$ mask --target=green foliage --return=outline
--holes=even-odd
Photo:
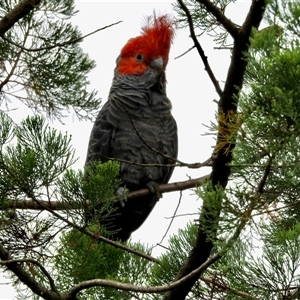
[[[69,215],[80,224],[84,222],[87,215],[89,220],[98,224],[100,219],[106,216],[108,212],[112,211],[112,204],[116,201],[114,194],[120,184],[120,180],[118,179],[119,173],[119,163],[117,162],[110,161],[105,163],[97,162],[85,167],[84,172],[80,171],[76,172],[72,169],[68,169],[57,183],[59,192],[61,196],[61,200],[67,209],[69,207],[76,208],[69,211]],[[102,208],[98,208],[100,204]]]
[[[0,45],[0,59],[3,63],[0,67],[0,101],[8,104],[14,99],[18,99],[29,107],[36,113],[44,113],[48,116],[57,118],[61,121],[72,109],[80,119],[91,119],[100,103],[95,91],[87,92],[88,83],[87,76],[91,69],[95,67],[95,62],[82,52],[78,44],[81,35],[77,28],[73,27],[69,20],[75,13],[73,0],[69,0],[62,3],[58,1],[41,1],[40,5],[14,25],[6,34]],[[0,16],[4,15],[16,5],[18,1],[0,1]]]
[[[259,31],[253,30],[252,34],[252,38],[250,39],[251,47],[252,49],[263,51],[267,56],[269,52],[269,51],[273,49],[277,46],[277,48],[279,44],[276,38],[280,38],[283,33],[283,28],[277,25],[271,25]]]
[[[84,196],[88,201],[88,203],[85,201],[84,205],[85,209],[85,214],[90,223],[96,223],[98,224],[100,220],[106,217],[110,214],[114,212],[115,208],[113,206],[114,202],[119,201],[114,194],[121,182],[119,178],[119,174],[120,166],[118,162],[109,161],[104,164],[97,162],[91,164],[85,167],[85,177],[83,183],[82,189]],[[102,234],[106,234],[106,230],[102,227]]]
[[[299,46],[299,37],[300,24],[299,20],[300,18],[300,14],[299,3],[296,1],[286,1],[274,0],[270,2],[267,8],[266,15],[265,14],[266,21],[270,24],[276,24],[281,26],[284,30],[287,44],[293,46]]]
[[[168,251],[159,257],[160,264],[153,264],[142,258],[104,243],[96,241],[87,236],[73,230],[66,233],[62,236],[55,262],[55,270],[59,270],[57,280],[60,284],[60,289],[67,289],[72,285],[82,281],[94,278],[111,279],[126,283],[133,283],[137,285],[160,285],[169,283],[173,279],[190,252],[195,242],[196,233],[198,229],[194,224],[189,223],[185,229],[180,229],[177,235],[173,235],[169,241]],[[118,299],[122,300],[129,299],[129,296],[134,297],[134,295],[140,299],[161,299],[160,295],[143,295],[138,293],[119,291],[113,289],[97,287],[87,290],[82,293],[83,299]],[[130,247],[150,255],[151,251],[144,246],[138,243],[127,243]],[[95,226],[89,228],[97,233],[99,229]]]
[[[126,283],[144,284],[148,274],[147,268],[148,262],[141,258],[125,251],[95,240],[73,229],[62,236],[55,262],[55,270],[59,270],[57,278],[61,289],[68,289],[74,284],[87,280],[96,278],[101,279],[108,279],[117,280]],[[97,287],[84,291],[81,296],[85,299],[118,299],[122,300],[129,299],[130,293],[123,291],[118,291],[114,289]],[[132,248],[150,254],[149,250],[138,243],[130,245]],[[98,232],[97,225],[88,229]]]
[[[119,162],[109,161],[105,163],[95,162],[85,167],[85,175],[86,179],[83,184],[83,191],[86,196],[92,203],[95,206],[101,203],[101,199],[108,199],[113,196],[116,189],[121,183],[120,179],[117,179],[119,175],[120,167]],[[102,186],[108,186],[110,189],[98,189]]]
[[[219,219],[218,214],[221,208],[222,202],[224,198],[224,192],[221,186],[217,185],[214,188],[211,181],[207,182],[200,186],[202,187],[197,188],[197,194],[203,201],[203,205],[202,209],[205,210],[205,215],[200,214],[199,225],[203,231],[207,233],[207,238],[214,242],[216,238],[215,233],[219,225],[217,220]]]
[[[63,135],[45,124],[45,120],[41,117],[37,116],[29,117],[22,121],[20,125],[15,125],[9,117],[2,112],[0,112],[2,123],[0,130],[1,142],[1,149],[0,166],[2,186],[1,192],[3,196],[13,191],[14,195],[25,195],[30,198],[34,192],[38,192],[42,188],[51,186],[58,177],[77,160],[74,159],[74,151],[70,145],[70,138],[67,134]]]
[[[32,246],[48,239],[52,232],[47,232],[56,220],[49,218],[33,218],[25,212],[12,210],[5,210],[6,205],[14,203],[12,201],[29,199],[33,201],[48,200],[52,200],[49,196],[55,186],[56,182],[63,172],[75,162],[74,155],[74,151],[70,145],[70,137],[67,135],[63,135],[45,124],[45,120],[40,116],[29,117],[22,121],[20,125],[16,125],[4,112],[0,112],[1,123],[0,130],[1,149],[0,158],[0,194],[2,213],[0,219],[2,240],[4,244],[13,245],[16,243],[21,244],[31,244]]]
[[[233,164],[235,173],[234,178],[247,178],[247,181],[254,184],[260,181],[267,165],[272,164],[272,172],[263,188],[267,192],[265,200],[269,203],[275,199],[291,203],[299,193],[298,183],[299,171],[298,164],[299,158],[299,139],[300,127],[298,126],[300,118],[299,109],[299,99],[300,93],[296,87],[300,79],[299,63],[300,51],[298,47],[291,49],[274,48],[267,56],[262,57],[258,60],[256,55],[249,57],[250,61],[248,72],[248,89],[243,93],[240,101],[241,119],[241,129],[237,139],[237,146],[235,150],[235,160]]]
[[[297,292],[296,288],[299,284],[299,264],[300,260],[299,251],[299,226],[296,226],[292,229],[288,231],[280,229],[275,225],[271,223],[260,228],[253,228],[253,231],[243,235],[236,241],[235,245],[214,267],[214,275],[217,281],[224,281],[224,273],[231,290],[223,291],[226,295],[226,299],[240,299],[234,291],[244,291],[250,296],[255,296],[256,299],[284,299],[284,297]],[[297,295],[296,297],[290,299],[298,299]]]
[[[108,279],[116,276],[120,260],[122,259],[123,251],[111,246],[93,239],[75,230],[71,230],[62,236],[60,249],[56,261],[57,269],[61,271],[59,275],[59,282],[63,281],[62,276],[67,276],[71,279],[73,283],[78,283],[82,281],[97,278],[104,278]],[[94,231],[99,231],[99,229],[94,227]]]

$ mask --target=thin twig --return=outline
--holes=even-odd
[[[182,214],[179,214],[168,217],[165,217],[165,219],[174,219],[179,217],[194,216],[199,216],[199,213],[186,213]]]
[[[44,299],[61,300],[61,296],[58,292],[52,291],[44,287],[41,283],[37,282],[33,276],[27,271],[17,262],[11,262],[6,265],[8,269],[16,275],[19,279],[21,281],[25,284],[36,294],[40,296],[43,296]],[[11,261],[13,260],[8,250],[4,248],[4,247],[0,242],[0,256],[1,260],[6,261]]]
[[[186,167],[192,169],[198,169],[202,167],[208,167],[212,166],[212,164],[213,158],[211,157],[204,161],[205,162],[187,163],[183,162],[177,159],[172,158],[175,162],[176,161],[178,163],[170,164],[148,163],[140,163],[123,159],[110,157],[103,155],[101,155],[102,157],[112,161],[124,162],[130,164],[146,167]],[[171,159],[170,157],[161,153],[155,149],[149,146],[151,150],[155,151],[158,154]]]
[[[212,49],[219,50],[231,50],[234,48],[232,47],[222,46],[224,47],[215,47]]]
[[[267,165],[264,172],[263,176],[260,181],[257,187],[257,191],[256,189],[257,194],[262,194],[264,190],[264,187],[266,183],[269,173],[270,175],[271,168],[271,164],[273,160],[273,157],[270,157]]]
[[[280,207],[276,207],[272,209],[268,209],[267,207],[266,211],[258,212],[254,214],[251,215],[254,216],[252,217],[266,214],[268,215],[274,212],[279,212],[277,211],[283,210],[287,208],[289,208],[295,205],[295,206],[298,205],[299,207],[299,202],[297,199],[295,202],[291,203],[285,205]]]
[[[167,234],[169,231],[172,225],[176,215],[181,203],[182,195],[182,191],[180,191],[180,195],[178,203],[175,209],[174,213],[168,226],[166,231],[161,240],[158,244],[162,244],[163,241],[167,235]]]
[[[182,0],[177,0],[180,5],[181,9],[183,10],[186,15],[189,26],[190,32],[191,37],[198,52],[202,60],[206,70],[219,96],[221,97],[223,92],[220,86],[218,81],[215,77],[214,73],[212,71],[208,62],[207,56],[205,54],[197,38],[194,30],[193,21],[190,13],[188,9]]]
[[[193,46],[180,55],[174,58],[175,59],[181,58],[182,57],[189,52],[195,48],[195,45]]]
[[[74,228],[83,233],[97,240],[99,240],[113,246],[117,248],[119,248],[128,252],[136,255],[148,260],[156,263],[160,263],[161,262],[157,259],[151,256],[134,249],[131,248],[117,242],[111,240],[104,237],[99,234],[94,234],[96,233],[91,232],[84,227],[79,226],[76,224],[63,217],[59,214],[43,205],[39,200],[35,199],[35,195],[31,195],[31,198],[44,209],[46,210],[59,219],[63,221],[73,228]]]
[[[68,45],[74,44],[75,43],[80,42],[85,38],[98,32],[123,22],[124,21],[119,21],[117,22],[116,22],[98,29],[94,31],[76,39],[73,39],[62,43],[58,43],[50,46],[37,48],[27,48],[14,42],[10,40],[5,37],[3,37],[3,39],[17,47],[20,48],[25,51],[32,52],[36,52],[44,50],[49,50],[58,47],[62,47]]]

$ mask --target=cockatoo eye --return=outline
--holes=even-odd
[[[143,61],[143,55],[140,53],[139,53],[136,55],[136,59],[140,61]]]

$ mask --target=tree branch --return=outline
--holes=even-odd
[[[71,227],[97,240],[102,241],[108,244],[127,251],[128,252],[137,255],[146,259],[154,262],[159,263],[159,260],[146,254],[109,239],[104,237],[99,234],[96,234],[88,230],[84,227],[78,225],[70,221],[65,217],[62,216],[58,213],[50,208],[49,207],[49,202],[45,201],[42,201],[38,200],[33,192],[24,187],[22,187],[22,183],[18,182],[19,180],[11,173],[9,169],[6,169],[15,180],[16,184],[19,185],[19,186],[29,199],[33,199],[30,201],[33,202],[38,206],[39,206],[40,210],[46,210],[58,219],[64,222],[70,226]],[[2,207],[4,206],[3,204]]]
[[[197,38],[194,30],[193,21],[189,11],[185,4],[184,4],[182,0],[177,0],[181,8],[184,12],[186,15],[189,26],[191,37],[198,52],[202,60],[206,70],[211,80],[214,85],[217,92],[220,98],[222,95],[222,90],[210,67],[207,57],[204,52]]]
[[[0,37],[4,37],[4,35],[9,29],[13,27],[16,22],[17,22],[32,11],[41,1],[42,0],[22,0],[9,12],[0,20]]]
[[[84,227],[79,226],[70,221],[66,218],[54,211],[57,210],[62,210],[75,209],[75,207],[66,207],[64,203],[56,201],[41,201],[37,200],[33,194],[28,193],[28,197],[32,199],[27,201],[21,201],[11,200],[4,203],[0,209],[26,209],[45,210],[47,211],[70,226],[87,235],[97,240],[104,242],[113,246],[124,250],[130,253],[137,255],[146,259],[153,262],[159,263],[159,260],[153,257],[131,248],[117,242],[115,242],[100,235],[89,231],[89,230]],[[170,192],[174,190],[182,190],[198,186],[202,183],[209,178],[209,174],[196,179],[181,182],[177,182],[170,184],[159,185],[160,192]],[[130,198],[140,197],[149,194],[149,189],[142,189],[142,190],[130,192],[127,197]],[[76,207],[77,209],[81,207]]]
[[[7,200],[1,205],[0,210],[9,209],[19,209],[42,210],[46,210],[55,211],[75,209],[81,208],[81,204],[75,205],[70,206],[70,205],[60,201],[52,201],[30,200]],[[205,175],[195,179],[190,180],[159,185],[159,189],[160,193],[167,193],[177,191],[182,191],[187,189],[196,187],[201,185],[204,181],[209,179],[209,175]],[[127,197],[128,199],[140,197],[145,196],[149,194],[149,189],[145,188],[137,191],[128,192]]]
[[[241,221],[235,232],[225,245],[223,249],[205,262],[200,266],[182,278],[170,284],[160,286],[148,287],[134,285],[111,280],[99,279],[95,279],[81,282],[73,287],[67,292],[62,294],[48,290],[38,284],[19,264],[21,262],[30,262],[39,266],[46,276],[52,280],[50,276],[47,276],[48,272],[36,261],[29,259],[23,259],[17,260],[11,259],[8,251],[0,244],[0,258],[5,261],[0,264],[5,264],[8,268],[10,270],[35,293],[41,296],[45,299],[62,300],[72,300],[77,299],[77,294],[81,291],[85,289],[97,286],[107,287],[111,287],[122,290],[143,293],[157,293],[169,291],[183,285],[192,278],[197,278],[199,274],[209,266],[219,259],[226,253],[226,249],[232,246],[234,241],[238,238],[242,230],[249,219],[252,209],[251,203],[249,207],[245,212]],[[247,295],[240,292],[236,293],[240,296],[245,296]],[[209,281],[209,279],[201,278],[204,280]],[[54,286],[54,282],[52,286]]]
[[[258,185],[256,190],[257,194],[261,195],[264,191],[264,187],[266,183],[266,182],[271,170],[271,164],[273,160],[272,156],[271,158],[270,156],[267,166],[266,165],[265,170],[263,176]]]
[[[187,50],[183,53],[173,59],[178,59],[182,57],[189,52],[195,48],[195,45],[193,46]]]

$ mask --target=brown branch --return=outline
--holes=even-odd
[[[159,185],[159,191],[162,193],[166,193],[176,191],[181,191],[199,186],[205,181],[209,179],[209,175],[205,175],[203,176],[198,178],[185,181],[177,182],[166,184]],[[142,190],[130,192],[128,195],[128,198],[135,198],[144,196],[148,194],[150,190],[146,189],[142,189]]]
[[[8,83],[10,79],[14,74],[14,72],[18,65],[18,63],[20,59],[21,55],[23,51],[20,49],[21,50],[17,53],[16,58],[12,67],[11,70],[6,77],[0,84],[0,92],[1,92],[4,86]]]
[[[113,26],[118,24],[122,22],[123,21],[120,21],[116,22],[98,29],[94,31],[76,39],[73,39],[62,43],[58,43],[50,46],[37,48],[27,48],[12,41],[4,37],[3,38],[3,39],[17,47],[20,48],[25,51],[30,52],[36,52],[44,50],[50,50],[57,47],[63,47],[63,46],[75,44],[75,43],[80,42],[85,38],[98,32]]]
[[[177,214],[172,216],[166,217],[164,218],[167,219],[173,219],[181,217],[192,216],[199,216],[199,213],[184,213],[182,214]]]
[[[78,284],[73,287],[67,292],[62,294],[52,291],[50,291],[37,283],[31,276],[28,272],[27,272],[20,266],[20,262],[28,262],[33,263],[43,268],[37,261],[30,259],[21,259],[17,260],[11,259],[8,251],[0,244],[0,258],[5,260],[0,264],[5,264],[9,270],[10,270],[35,293],[45,299],[62,300],[71,300],[76,299],[78,293],[83,290],[89,288],[97,286],[118,288],[117,289],[142,293],[156,293],[168,291],[177,287],[181,285],[191,277],[193,277],[199,273],[204,266],[201,266],[186,276],[175,282],[170,284],[160,286],[148,287],[138,286],[130,284],[118,282],[113,280],[97,279],[92,280],[84,281]],[[207,262],[208,263],[212,263],[214,259],[218,257],[218,253]],[[235,291],[237,295],[241,296],[245,296],[246,293],[238,292]],[[209,283],[210,279],[208,278],[203,278],[201,279]]]
[[[156,258],[139,251],[129,247],[125,245],[118,242],[113,241],[102,236],[98,234],[95,234],[91,232],[85,228],[80,227],[70,222],[70,224],[69,225],[75,228],[79,231],[95,239],[106,243],[117,248],[124,250],[135,255],[143,258],[147,260],[155,263],[160,264],[160,260],[159,260]]]
[[[9,12],[0,20],[0,37],[4,37],[4,35],[9,29],[13,27],[16,22],[17,22],[32,11],[41,1],[42,0],[22,0]]]
[[[143,293],[152,293],[165,292],[184,284],[185,282],[194,277],[205,269],[209,263],[209,265],[213,263],[221,257],[225,248],[232,245],[231,240],[233,238],[237,238],[241,231],[242,226],[247,222],[248,218],[242,220],[235,233],[225,246],[223,250],[212,257],[206,262],[186,276],[170,284],[164,285],[162,286],[146,287],[127,284],[111,280],[96,279],[82,282],[79,284],[71,288],[68,292],[61,294],[50,291],[42,287],[43,289],[31,278],[30,274],[23,269],[19,264],[21,262],[30,262],[38,265],[45,274],[48,274],[40,264],[34,260],[28,259],[12,260],[8,252],[0,244],[0,258],[6,260],[0,264],[6,264],[9,269],[14,272],[17,277],[28,286],[38,295],[43,295],[44,298],[51,299],[63,299],[67,300],[76,299],[77,294],[81,291],[88,288],[96,286],[111,287],[122,290]]]
[[[258,212],[252,215],[253,217],[256,216],[264,215],[265,214],[270,215],[274,212],[277,212],[285,209],[288,208],[295,206],[299,206],[299,200],[296,200],[296,201],[283,206],[272,208],[274,209],[270,209],[266,208],[266,210],[261,212]]]
[[[231,20],[227,18],[224,14],[214,3],[209,0],[196,0],[196,2],[197,2],[205,7],[207,11],[211,13],[216,19],[217,21],[223,25],[223,26],[227,31],[233,38],[234,39],[238,38],[239,33],[239,29],[237,27]]]
[[[210,67],[207,57],[204,52],[197,38],[194,30],[193,21],[189,11],[185,4],[184,4],[182,0],[177,0],[181,8],[184,12],[186,15],[189,26],[190,32],[191,37],[198,52],[202,60],[206,70],[217,92],[220,97],[222,96],[222,90]]]
[[[50,210],[50,212],[63,210],[78,209],[83,206],[80,204],[76,205],[76,203],[69,204],[59,201],[53,201],[31,200],[7,200],[1,205],[0,210],[9,209],[19,209],[42,210]],[[185,181],[177,182],[166,184],[159,185],[159,189],[160,193],[167,193],[177,191],[181,191],[199,186],[206,180],[209,178],[209,175],[205,175],[198,178]],[[127,195],[127,199],[140,197],[145,196],[149,194],[149,189],[141,189],[141,190],[129,192]]]
[[[224,46],[222,47],[215,47],[212,49],[219,50],[232,50],[233,48],[234,47]]]
[[[79,208],[82,206],[75,207],[75,205],[71,207],[66,206],[64,203],[56,201],[41,201],[36,199],[35,196],[28,192],[28,197],[33,200],[22,201],[14,200],[6,201],[0,208],[1,209],[6,209],[10,208],[15,209],[24,209],[45,210],[47,211],[70,226],[87,235],[97,240],[104,242],[113,246],[124,250],[130,253],[137,255],[146,259],[153,262],[159,263],[159,260],[153,257],[119,243],[106,238],[98,234],[93,233],[88,230],[84,227],[79,226],[71,222],[66,218],[57,213],[55,210],[65,210]],[[159,190],[161,193],[166,192],[170,192],[176,190],[180,191],[198,186],[202,183],[209,178],[209,174],[196,179],[181,182],[177,182],[169,184],[160,185]],[[150,190],[146,189],[141,190],[128,193],[127,198],[131,198],[140,197],[148,194]]]

